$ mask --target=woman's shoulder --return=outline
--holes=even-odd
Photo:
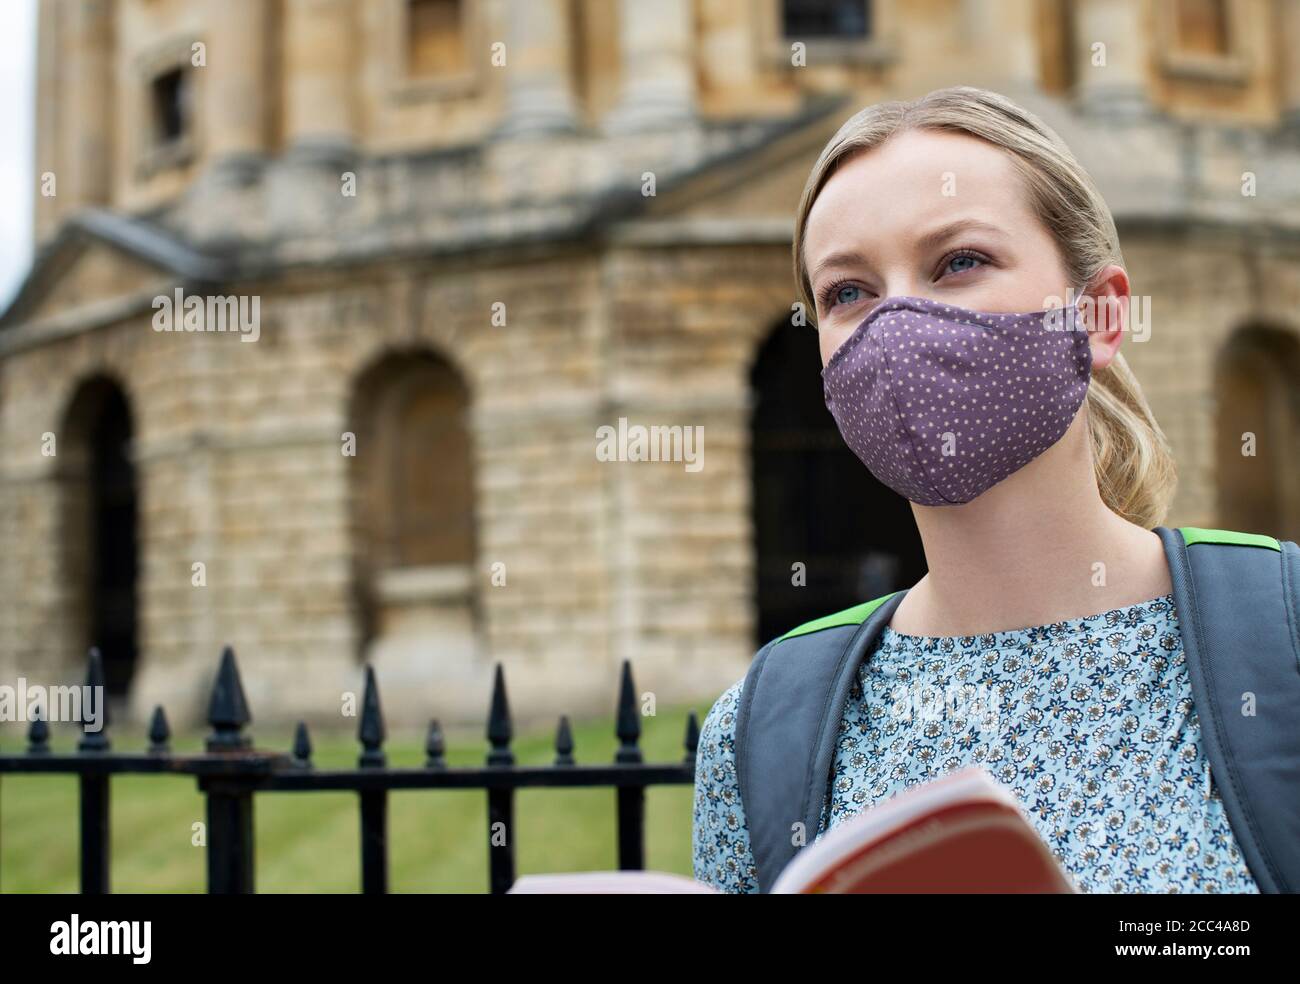
[[[707,739],[728,738],[734,737],[735,719],[746,678],[742,677],[727,688],[712,704],[701,726],[699,740],[702,747]]]
[[[744,677],[727,688],[712,705],[701,728],[698,743],[692,835],[693,872],[697,879],[728,893],[757,893],[759,889],[743,804],[741,800],[735,755],[735,727],[737,710],[744,683]]]

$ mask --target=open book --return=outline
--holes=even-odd
[[[1026,817],[1014,795],[980,767],[971,766],[901,792],[881,804],[831,828],[823,836],[798,852],[776,879],[770,894],[971,893],[1075,893],[1079,890]],[[661,872],[605,871],[521,876],[508,892],[515,894],[627,894],[718,893],[714,887],[682,875]]]

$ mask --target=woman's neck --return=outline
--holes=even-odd
[[[1098,493],[1082,414],[1054,447],[973,501],[958,506],[913,506],[929,569],[899,605],[889,624],[898,631],[919,635],[969,635],[1041,625],[1131,605],[1168,593],[1172,587],[1162,544],[1156,534],[1122,518],[1107,507]]]

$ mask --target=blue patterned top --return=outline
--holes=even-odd
[[[1143,603],[1047,625],[964,637],[914,636],[885,627],[851,688],[840,725],[827,799],[815,841],[828,829],[908,787],[967,765],[981,765],[1018,797],[1026,814],[1082,892],[1258,893],[1258,888],[1241,856],[1203,752],[1173,597],[1169,594]],[[702,724],[697,753],[692,842],[695,877],[729,893],[757,893],[757,878],[736,777],[734,728],[743,677],[717,699]]]

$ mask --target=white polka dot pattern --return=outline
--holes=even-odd
[[[901,296],[883,299],[833,354],[822,371],[825,400],[846,443],[879,480],[910,500],[927,506],[969,502],[1050,448],[1065,432],[1085,398],[1091,375],[1091,353],[1078,305],[1024,313],[983,313],[922,298]]]

